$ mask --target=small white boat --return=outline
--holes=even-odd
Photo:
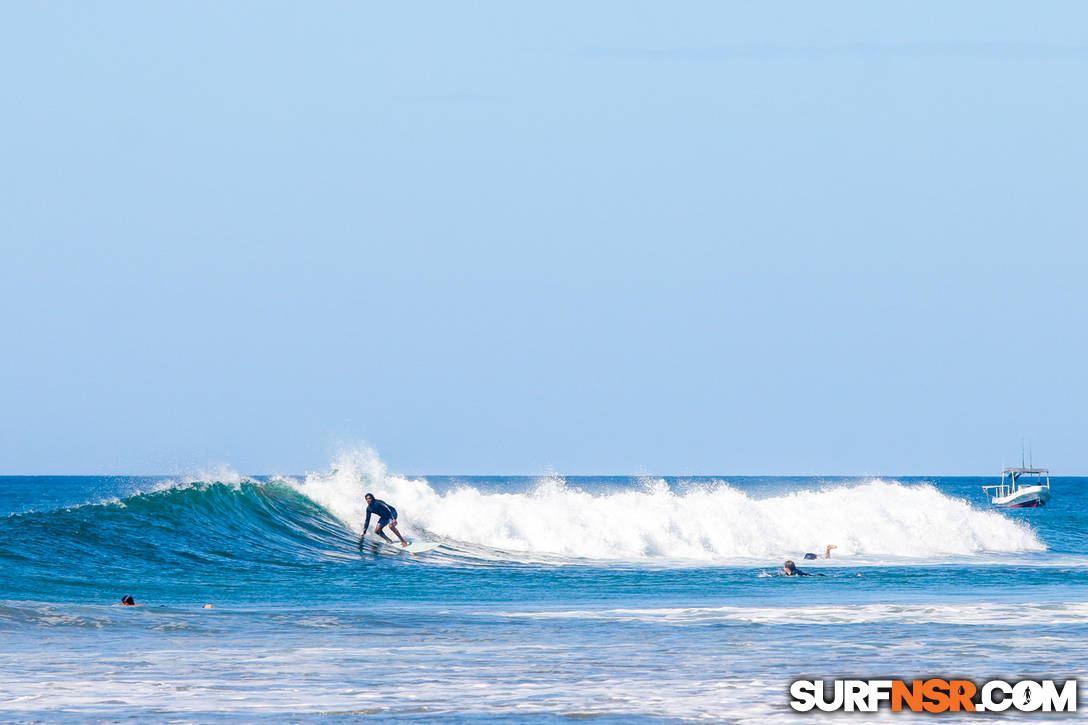
[[[993,490],[992,505],[1002,508],[1030,508],[1044,506],[1051,498],[1049,474],[1048,469],[1018,467],[1020,468],[1004,468],[1000,485],[983,486],[984,490]],[[1021,477],[1027,477],[1026,481],[1021,481]]]

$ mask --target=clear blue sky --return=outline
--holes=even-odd
[[[243,472],[299,472],[325,466],[341,445],[372,444],[395,471],[425,473],[996,473],[1030,438],[1037,462],[1065,474],[1086,474],[1088,201],[1088,7],[1082,3],[386,3],[384,2],[5,3],[0,9],[0,335],[0,473],[165,473],[224,462]]]

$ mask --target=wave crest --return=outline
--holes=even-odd
[[[392,475],[372,450],[343,454],[328,474],[310,474],[297,489],[360,532],[364,516],[363,494],[368,490],[397,507],[404,528],[477,550],[600,560],[681,559],[711,561],[774,559],[822,549],[826,543],[838,544],[837,557],[923,558],[1040,551],[1047,549],[1030,527],[991,511],[981,511],[961,499],[944,494],[932,485],[910,485],[879,479],[757,498],[724,481],[673,490],[663,479],[642,479],[640,487],[601,492],[583,490],[554,475],[539,479],[529,490],[498,492],[466,484],[439,493],[424,479]]]

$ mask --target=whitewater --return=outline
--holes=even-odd
[[[499,493],[461,482],[441,494],[424,479],[390,475],[374,454],[341,458],[329,473],[308,475],[297,489],[359,532],[365,513],[364,490],[369,486],[411,514],[406,520],[427,536],[514,553],[545,554],[576,558],[638,561],[664,558],[712,561],[772,559],[784,553],[823,550],[823,543],[836,542],[839,557],[893,557],[914,558],[1004,552],[1045,551],[1045,546],[1027,526],[938,491],[933,485],[905,486],[897,482],[875,479],[824,485],[758,499],[724,481],[680,481],[675,490],[662,478],[639,478],[633,487],[599,492],[582,489],[555,475],[536,480],[523,492]]]
[[[7,721],[305,721],[371,715],[407,722],[560,722],[590,717],[600,722],[797,722],[784,703],[789,679],[840,674],[1076,677],[1088,674],[1088,527],[1079,513],[1088,502],[1083,480],[1055,478],[1052,506],[1034,511],[996,512],[981,493],[987,478],[648,476],[409,476],[391,472],[372,450],[347,451],[322,469],[296,475],[249,475],[226,466],[179,477],[0,477],[0,719]],[[396,506],[406,536],[440,542],[437,550],[416,557],[369,544],[362,531],[367,491]],[[788,557],[818,577],[774,577]],[[832,558],[801,559],[834,543]],[[144,607],[116,607],[126,593]]]

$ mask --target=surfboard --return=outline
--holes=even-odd
[[[374,541],[381,544],[399,551],[403,551],[412,554],[417,554],[429,551],[437,548],[440,544],[436,542],[424,541],[410,541],[408,546],[404,547],[398,542],[394,542],[390,543],[380,539],[375,539]]]

